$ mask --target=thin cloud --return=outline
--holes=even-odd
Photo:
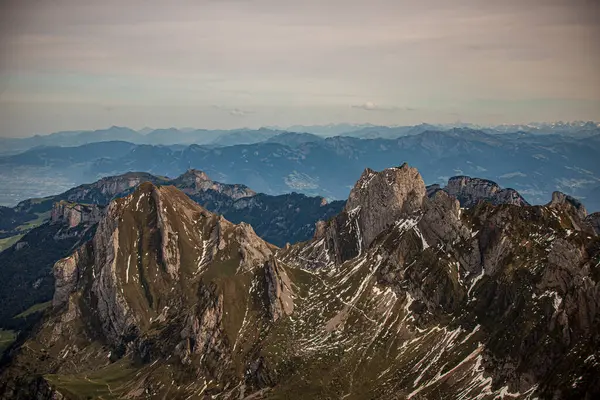
[[[415,111],[415,109],[410,107],[385,106],[380,105],[369,101],[362,104],[354,105],[350,107],[360,109],[367,111],[393,112],[400,111]]]
[[[225,111],[229,113],[229,115],[233,116],[242,117],[254,113],[254,111],[246,110],[238,108],[232,108],[224,106],[216,105],[211,106],[215,109]]]
[[[254,112],[251,111],[243,110],[236,108],[229,110],[229,114],[233,116],[245,116]]]
[[[121,124],[134,126],[183,124],[222,127],[239,124],[256,126],[282,124],[353,121],[380,124],[445,123],[454,110],[473,123],[522,122],[532,120],[556,120],[597,119],[600,102],[600,48],[594,38],[600,37],[599,6],[589,0],[507,0],[498,2],[474,0],[445,1],[375,0],[368,2],[356,0],[306,0],[300,3],[289,0],[182,1],[175,7],[158,0],[102,1],[57,0],[40,2],[8,0],[0,3],[0,134],[25,135],[37,132],[112,125],[118,117]],[[488,114],[500,108],[505,116],[492,119]],[[109,113],[99,106],[107,104],[119,106]],[[477,101],[482,98],[494,100],[494,104]]]

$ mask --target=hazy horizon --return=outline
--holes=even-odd
[[[117,125],[101,126],[88,129],[78,129],[47,132],[38,132],[30,135],[12,136],[7,136],[0,134],[0,138],[10,138],[14,139],[27,138],[38,136],[45,136],[62,132],[85,132],[107,130],[113,128],[126,128],[131,129],[140,133],[145,130],[162,130],[175,129],[180,131],[195,130],[221,130],[225,131],[238,130],[260,130],[258,129],[287,130],[293,132],[304,133],[300,131],[294,131],[292,128],[299,126],[317,128],[338,127],[346,125],[353,126],[359,129],[366,126],[395,128],[417,126],[422,124],[426,125],[443,126],[462,126],[469,127],[494,128],[502,126],[521,125],[552,124],[557,124],[562,123],[566,124],[573,123],[593,123],[600,126],[600,122],[591,120],[586,121],[580,120],[578,121],[531,121],[523,123],[485,124],[476,124],[463,121],[457,121],[450,123],[443,123],[435,124],[424,122],[409,125],[395,124],[374,124],[369,122],[361,123],[339,122],[340,123],[306,124],[301,124],[280,126],[278,125],[249,127],[247,126],[241,126],[230,128],[211,128],[187,126],[168,126],[150,127],[146,125],[142,126],[123,126]],[[319,132],[314,134],[321,135]]]
[[[382,0],[370,1],[342,0],[296,2],[268,0],[182,1],[175,6],[156,1],[104,2],[8,0],[0,4],[0,137],[22,137],[68,130],[92,130],[115,125],[135,128],[176,126],[214,129],[347,123],[389,125],[441,124],[462,121],[482,125],[585,120],[600,121],[600,44],[599,5],[594,1],[541,0],[492,2],[427,0],[421,2]]]

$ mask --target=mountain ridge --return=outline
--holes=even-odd
[[[309,197],[295,193],[278,196],[272,196],[256,193],[244,185],[235,184],[229,185],[213,181],[202,171],[190,170],[176,178],[170,179],[145,173],[128,173],[118,176],[102,178],[96,182],[75,187],[62,194],[43,199],[32,199],[24,201],[5,215],[8,220],[0,219],[7,235],[14,235],[15,241],[12,248],[0,253],[0,274],[13,283],[7,291],[0,291],[0,299],[4,304],[0,327],[13,327],[12,317],[32,306],[51,300],[54,282],[50,273],[52,264],[65,255],[65,251],[81,239],[84,232],[92,232],[104,209],[112,200],[129,195],[137,187],[145,182],[163,186],[175,185],[195,202],[237,223],[248,222],[260,236],[279,246],[308,239],[313,235],[315,222],[320,219],[327,219],[338,212],[343,206],[343,202],[328,202],[322,197]],[[45,216],[46,222],[37,220],[43,218],[37,216]],[[65,233],[57,234],[59,228]],[[27,229],[24,224],[31,224]]]
[[[441,189],[428,197],[421,175],[407,164],[379,172],[366,170],[354,187],[349,205],[311,240],[278,250],[258,238],[248,226],[233,224],[203,209],[176,188],[145,183],[126,197],[113,200],[92,242],[79,249],[75,269],[58,264],[54,269],[63,279],[54,310],[49,311],[38,331],[19,349],[13,349],[9,366],[2,371],[2,396],[77,396],[182,397],[201,394],[221,398],[252,396],[266,398],[391,398],[495,398],[509,395],[514,398],[592,398],[600,392],[596,377],[600,371],[597,336],[600,240],[572,204],[559,200],[540,206],[481,203],[462,209],[458,200]],[[387,221],[376,214],[385,211]]]
[[[211,180],[205,172],[194,169],[190,169],[176,178],[169,178],[141,172],[128,172],[122,175],[105,177],[93,183],[80,185],[61,194],[40,199],[30,199],[20,202],[14,210],[33,219],[34,213],[41,214],[49,212],[57,201],[65,200],[70,202],[96,204],[105,206],[116,196],[126,195],[138,185],[146,181],[161,185],[173,185],[177,187],[197,202],[213,211],[230,216],[235,222],[252,221],[262,236],[266,235],[267,239],[282,246],[288,241],[305,240],[312,236],[313,222],[320,218],[327,218],[342,207],[342,201],[327,202],[323,197],[311,197],[296,193],[274,196],[257,193],[243,184],[226,184]],[[267,212],[271,213],[270,218],[283,228],[274,231],[274,226],[269,224],[269,220],[258,217]],[[309,225],[305,226],[305,219],[294,215],[294,210],[301,211],[308,217]]]
[[[86,161],[79,153],[89,152],[83,148],[36,151],[12,157],[1,157],[0,164],[21,180],[38,179],[41,174],[56,174],[57,178],[78,182],[95,180],[99,176],[116,175],[133,170],[143,171],[162,176],[177,176],[192,168],[203,170],[217,181],[228,183],[244,183],[258,192],[274,195],[293,191],[335,199],[345,199],[357,176],[367,167],[379,170],[397,165],[399,158],[417,166],[427,184],[445,183],[449,177],[458,175],[477,176],[517,190],[526,201],[533,204],[543,204],[557,190],[578,198],[593,212],[599,209],[600,170],[595,162],[600,143],[591,139],[565,137],[559,140],[531,134],[521,135],[504,134],[496,135],[476,130],[461,128],[447,131],[428,131],[415,135],[391,139],[364,139],[345,137],[334,137],[318,140],[298,134],[285,134],[284,138],[253,144],[219,147],[193,145],[177,147],[117,144],[116,151],[110,151],[110,142],[103,143],[107,150],[94,152]],[[7,184],[7,197],[13,198],[30,187],[20,189]],[[11,179],[0,175],[0,179]]]

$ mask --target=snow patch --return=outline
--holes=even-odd
[[[419,230],[417,226],[414,226],[413,228],[414,232],[418,235],[422,242],[422,250],[425,250],[430,247],[424,237],[420,230]]]
[[[468,290],[468,294],[469,296],[471,292],[473,288],[474,288],[478,281],[482,279],[485,273],[485,270],[482,266],[482,270],[480,275],[474,278],[474,279],[471,284],[471,285]]]
[[[128,258],[128,260],[126,270],[126,276],[125,283],[128,283],[129,271],[131,259],[131,253]]]

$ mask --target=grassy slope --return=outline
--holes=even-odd
[[[19,234],[17,235],[11,236],[6,238],[0,239],[0,252],[10,247],[21,239],[24,235],[23,234]]]
[[[14,332],[9,330],[1,330],[0,328],[0,353],[2,353],[7,347],[11,345],[16,338],[16,336]]]
[[[16,227],[14,231],[15,235],[8,237],[0,239],[0,252],[10,247],[17,242],[30,230],[42,224],[46,220],[50,217],[50,212],[45,212],[43,213],[37,213],[38,217],[35,219],[27,222],[17,227]]]
[[[35,304],[23,312],[19,314],[12,318],[23,318],[35,313],[43,311],[48,308],[51,304],[51,300],[46,302],[40,303]]]

